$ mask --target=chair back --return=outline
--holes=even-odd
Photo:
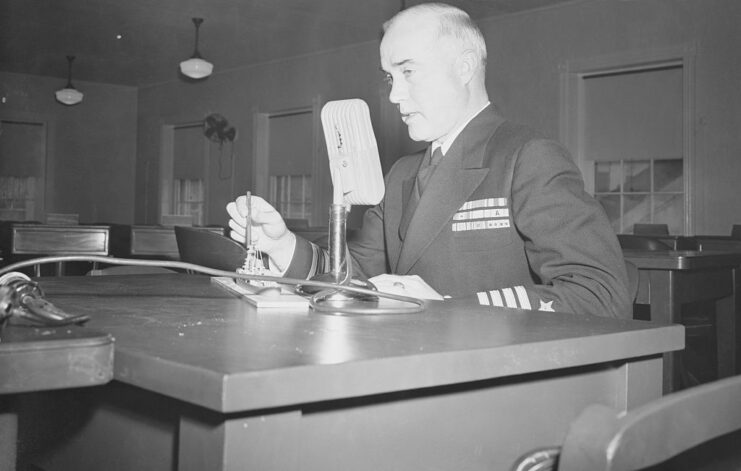
[[[656,224],[640,223],[636,223],[633,229],[633,233],[637,235],[669,235],[668,224]]]
[[[617,235],[621,248],[625,249],[642,250],[654,251],[661,250],[671,250],[670,246],[657,239],[651,237],[625,234],[619,234]]]
[[[741,224],[734,224],[733,226],[732,224],[731,236],[732,238],[741,240]]]
[[[680,466],[665,469],[738,469],[738,434],[741,429],[741,376],[734,376],[670,394],[624,413],[601,404],[590,405],[572,422],[561,447],[550,447],[536,450],[520,458],[512,469],[520,471],[528,470],[599,471],[629,471],[642,469],[659,464],[675,465],[674,457]],[[736,466],[729,466],[729,454]]]
[[[174,230],[179,254],[181,261],[226,271],[234,271],[243,265],[247,252],[244,246],[229,238],[216,233],[183,226],[175,226]]]

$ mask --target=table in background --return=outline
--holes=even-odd
[[[458,308],[434,301],[424,313],[340,316],[301,310],[257,310],[214,285],[207,276],[181,275],[46,278],[43,285],[49,299],[69,312],[90,314],[90,326],[110,332],[116,339],[115,380],[84,401],[75,395],[66,401],[55,394],[47,399],[65,410],[65,440],[53,441],[35,454],[35,462],[47,471],[99,469],[261,470],[394,469],[508,469],[517,456],[537,445],[559,444],[568,425],[586,405],[597,402],[625,410],[661,396],[662,353],[684,347],[684,327],[568,314],[485,307]],[[73,424],[69,417],[86,419]]]
[[[709,250],[731,252],[737,252],[741,253],[741,239],[735,238],[728,236],[699,235],[694,237],[698,244],[700,250]]]
[[[734,253],[703,251],[649,251],[623,250],[625,259],[636,265],[640,274],[637,304],[650,304],[651,320],[660,323],[682,323],[681,304],[707,300],[716,300],[715,321],[717,349],[717,371],[720,378],[739,373],[739,344],[741,337],[738,322],[738,316],[741,311],[741,302],[738,295],[740,288],[739,268],[741,264],[741,253]],[[679,386],[679,374],[676,363],[676,354],[667,354],[665,358],[664,393],[674,390]]]
[[[130,227],[129,244],[129,251],[128,255],[139,258],[154,257],[177,260],[180,257],[173,227],[157,226],[147,226],[135,225]],[[224,228],[219,226],[195,226],[192,228],[214,232],[224,236]]]
[[[87,255],[108,256],[110,252],[110,225],[59,225],[12,223],[10,230],[10,257],[21,257],[53,255]],[[56,275],[64,275],[64,270],[63,262],[58,262],[56,269]],[[41,276],[40,265],[34,265],[35,276]],[[94,262],[93,268],[97,267]]]
[[[19,326],[9,325],[0,330],[0,470],[6,471],[15,469],[18,412],[16,408],[19,394],[68,388],[75,388],[105,384],[113,378],[113,338],[108,334],[78,326],[45,327]]]

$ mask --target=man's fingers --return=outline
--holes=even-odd
[[[226,209],[231,219],[238,221],[244,225],[245,220],[245,216],[239,211],[238,206],[235,202],[231,202],[227,204]]]
[[[243,238],[244,238],[245,232],[245,227],[239,224],[239,223],[232,219],[230,219],[229,224],[228,222],[230,229],[234,232],[235,232]]]

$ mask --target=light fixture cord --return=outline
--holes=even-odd
[[[204,19],[200,18],[193,18],[193,22],[195,26],[195,40],[193,57],[196,58],[201,58],[198,48],[199,42],[199,30],[200,26]]]

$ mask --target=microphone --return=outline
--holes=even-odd
[[[28,321],[32,323],[49,327],[83,323],[90,319],[88,315],[71,315],[58,308],[44,298],[43,292],[38,284],[30,279],[27,275],[19,272],[10,272],[0,276],[0,325],[3,325],[12,318],[16,318]]]

